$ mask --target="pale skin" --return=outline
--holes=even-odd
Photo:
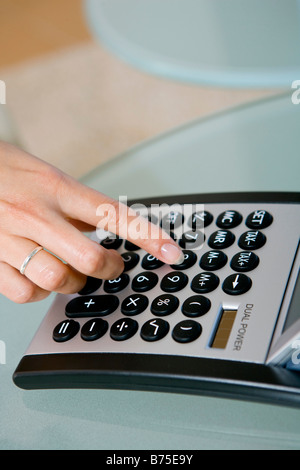
[[[84,233],[93,230],[102,223],[96,210],[103,205],[110,206],[116,210],[111,212],[117,215],[116,233],[122,238],[126,238],[157,258],[168,264],[180,263],[183,256],[181,250],[174,241],[157,227],[150,224],[146,218],[139,217],[141,228],[139,239],[130,239],[126,230],[131,221],[136,222],[137,215],[124,206],[120,212],[118,202],[84,185],[47,163],[9,144],[0,141],[0,293],[17,303],[35,302],[46,298],[52,291],[65,294],[77,293],[85,284],[87,276],[105,279],[114,279],[122,273],[124,265],[120,254],[113,250],[104,249],[100,244],[88,238]],[[24,275],[19,272],[24,259],[38,246],[42,246],[51,252],[40,250],[27,265]],[[106,219],[106,223],[101,227],[107,231],[110,220]],[[151,240],[147,233],[156,234]],[[63,259],[64,263],[56,257]]]

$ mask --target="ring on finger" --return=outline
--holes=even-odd
[[[35,255],[39,252],[44,249],[42,246],[38,246],[27,256],[21,266],[20,271],[20,272],[23,276],[25,273],[26,268],[29,263]]]

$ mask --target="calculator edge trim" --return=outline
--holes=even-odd
[[[300,407],[300,373],[275,366],[268,366],[260,364],[201,358],[150,354],[114,353],[62,353],[60,354],[29,355],[22,358],[13,376],[13,381],[18,387],[26,390],[41,389],[72,389],[79,388],[168,392],[236,399],[295,407]]]
[[[166,204],[183,204],[202,203],[206,204],[227,203],[272,203],[276,204],[280,203],[287,204],[300,204],[300,192],[281,192],[271,191],[253,192],[249,192],[203,193],[184,194],[180,195],[160,196],[130,199],[128,202],[129,205],[138,204],[143,204],[147,206],[153,204],[161,204],[162,200]]]

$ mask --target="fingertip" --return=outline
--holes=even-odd
[[[184,260],[184,255],[182,251],[178,245],[170,243],[166,243],[162,245],[161,250],[161,254],[164,261],[168,264],[175,264],[173,265],[181,264]]]

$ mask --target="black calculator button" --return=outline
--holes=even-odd
[[[205,270],[211,271],[220,269],[220,268],[224,267],[227,262],[227,256],[221,251],[216,250],[212,250],[205,253],[201,258],[200,263],[200,267]]]
[[[226,210],[217,217],[216,223],[218,227],[228,229],[237,227],[242,221],[242,215],[238,212],[234,210]]]
[[[132,289],[137,292],[144,292],[149,290],[156,286],[158,282],[158,277],[155,273],[151,272],[141,272],[140,274],[136,275],[132,281]]]
[[[80,329],[80,325],[77,321],[71,320],[66,320],[61,322],[54,328],[53,335],[53,339],[57,342],[64,342],[69,340],[76,336],[76,335]]]
[[[210,300],[207,298],[203,296],[199,295],[195,295],[185,300],[185,301],[182,306],[182,312],[185,316],[190,317],[199,317],[204,315],[210,310],[211,304]]]
[[[246,250],[253,250],[261,248],[266,242],[266,236],[261,232],[257,230],[249,230],[241,235],[238,242],[239,247]]]
[[[243,252],[237,253],[232,259],[230,265],[232,269],[238,272],[245,272],[250,271],[254,269],[258,266],[259,262],[259,258],[258,257],[255,253],[249,251],[245,251]]]
[[[200,248],[203,244],[205,239],[204,233],[198,230],[191,230],[182,234],[182,236],[180,240],[179,239],[179,244],[182,248],[191,249],[196,249]]]
[[[228,276],[223,283],[222,287],[224,292],[230,295],[238,295],[242,294],[246,292],[250,289],[252,285],[252,281],[251,280],[247,275],[241,274],[234,274],[229,276]]]
[[[176,325],[173,330],[172,332],[172,336],[174,340],[180,343],[187,343],[191,342],[195,340],[200,336],[202,332],[202,328],[200,324],[197,322],[193,320],[184,320]]]
[[[212,214],[207,211],[198,211],[193,213],[189,219],[188,224],[190,227],[194,229],[206,227],[212,223],[213,219],[213,218]]]
[[[155,319],[147,321],[142,327],[141,330],[141,337],[146,341],[153,342],[161,339],[167,335],[169,331],[169,323],[166,321],[162,319]]]
[[[194,292],[199,293],[208,293],[214,290],[218,287],[220,281],[219,280],[218,275],[217,277],[214,273],[208,272],[203,272],[201,273],[196,275],[193,279],[191,283],[191,288]]]
[[[77,293],[80,295],[88,295],[93,293],[100,288],[102,284],[102,281],[103,280],[92,277],[87,277],[86,283],[84,287]]]
[[[223,229],[225,230],[220,229],[215,232],[209,237],[208,244],[211,248],[223,249],[228,247],[232,245],[235,241],[235,237],[233,233],[228,230]]]
[[[161,316],[166,316],[171,314],[175,312],[179,306],[179,302],[178,298],[171,294],[162,294],[154,299],[151,305],[151,311],[154,315]]]
[[[130,318],[124,318],[119,320],[118,320],[111,326],[110,333],[111,338],[116,341],[123,341],[128,339],[135,335],[138,329],[138,323],[134,320]]]
[[[121,255],[123,259],[124,263],[124,272],[133,269],[138,263],[140,258],[138,254],[134,252],[126,252]]]
[[[143,269],[147,269],[152,270],[156,269],[164,265],[164,263],[163,262],[152,255],[150,254],[148,254],[144,256],[144,257],[141,264]]]
[[[161,223],[161,227],[167,231],[172,230],[181,226],[184,221],[184,217],[182,213],[178,211],[170,211],[169,213],[164,216],[163,217]]]
[[[197,260],[197,256],[193,251],[189,250],[183,250],[184,257],[184,261],[181,264],[177,265],[171,265],[171,269],[172,268],[176,270],[183,270],[187,269],[191,267],[195,264]]]
[[[264,210],[257,210],[253,212],[247,217],[246,222],[247,227],[251,228],[252,229],[263,229],[269,226],[270,226],[273,221],[273,218],[271,214]]]
[[[132,294],[124,299],[121,305],[121,311],[124,315],[131,316],[137,315],[141,313],[148,307],[149,301],[147,297],[141,294]]]
[[[102,319],[96,318],[98,319],[94,319],[90,320],[84,324],[81,330],[81,338],[85,341],[93,341],[98,339],[102,337],[107,332],[108,328],[108,322]]]
[[[105,292],[110,293],[115,293],[119,292],[125,288],[129,283],[129,277],[127,274],[123,273],[117,278],[112,280],[106,280],[104,283],[104,288]]]
[[[118,308],[119,302],[118,298],[113,295],[94,295],[96,296],[77,297],[71,300],[67,305],[65,310],[66,316],[70,318],[74,318],[100,316],[105,316],[112,313]]]
[[[169,231],[168,234],[174,241],[176,241],[178,237],[177,236],[173,231]]]
[[[125,249],[130,252],[132,251],[136,251],[141,249],[140,247],[127,240],[126,239],[124,246]]]
[[[108,236],[108,237],[104,239],[101,243],[101,245],[107,249],[112,249],[117,250],[122,244],[122,242],[123,240],[116,236]]]
[[[188,282],[188,278],[187,275],[179,271],[174,271],[169,273],[164,276],[161,282],[161,289],[166,292],[176,292],[182,289],[186,286]]]

